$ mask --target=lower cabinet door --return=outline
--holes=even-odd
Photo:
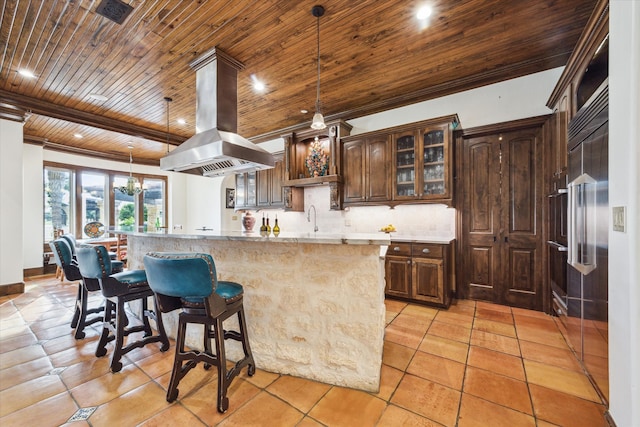
[[[408,257],[394,257],[388,256],[385,260],[385,274],[386,282],[385,291],[388,295],[406,298],[410,298],[411,268],[411,259]]]
[[[420,258],[413,258],[412,279],[412,298],[418,300],[429,302],[436,304],[445,305],[444,281],[445,279],[444,270],[444,262],[442,259]]]

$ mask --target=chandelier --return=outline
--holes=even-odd
[[[321,111],[320,94],[320,17],[324,15],[325,10],[321,5],[317,5],[312,8],[312,13],[317,19],[317,76],[315,113],[312,120],[311,128],[318,130],[326,128],[326,125]]]
[[[119,191],[129,196],[139,195],[144,190],[138,180],[138,179],[132,176],[132,145],[128,145],[130,158],[129,165],[130,163],[130,173],[126,183],[126,185],[117,187],[114,182],[114,192]]]

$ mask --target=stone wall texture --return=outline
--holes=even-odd
[[[177,252],[200,252],[213,254],[219,280],[236,281],[244,286],[244,305],[248,325],[250,342],[257,367],[268,371],[307,378],[331,384],[350,387],[368,391],[377,391],[379,387],[384,328],[384,269],[378,245],[323,244],[237,241],[181,238],[168,236],[156,237],[129,236],[129,268],[143,268],[143,254],[152,251]],[[189,346],[202,349],[203,331],[191,325],[187,329]],[[165,325],[170,336],[176,337],[178,310],[164,315]],[[241,344],[227,339],[227,352],[229,360],[238,360],[242,354]],[[225,322],[225,329],[237,329],[236,317]]]

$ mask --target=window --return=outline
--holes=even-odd
[[[96,169],[64,164],[44,163],[44,242],[57,238],[60,233],[73,234],[78,238],[88,238],[84,232],[84,225],[94,221],[101,222],[107,228],[113,227],[128,230],[135,230],[142,226],[145,231],[153,231],[164,228],[166,223],[166,177],[137,174],[137,178],[142,182],[145,190],[142,194],[130,196],[119,191],[113,191],[112,187],[125,185],[128,177],[121,172]]]
[[[75,187],[74,178],[74,174],[72,170],[53,167],[44,167],[44,240],[47,241],[57,238],[60,234],[74,232],[75,195],[73,191]]]

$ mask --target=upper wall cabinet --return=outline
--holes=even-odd
[[[341,139],[342,149],[342,173],[344,180],[344,205],[385,204],[392,206],[405,203],[443,203],[451,206],[453,199],[453,129],[460,125],[457,115],[452,115],[345,138]]]

